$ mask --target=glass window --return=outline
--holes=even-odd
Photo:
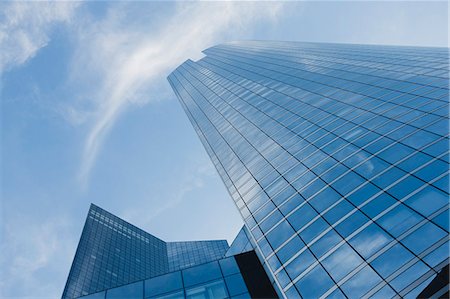
[[[178,291],[176,292],[170,293],[154,297],[150,297],[150,299],[185,299],[184,292],[182,291]]]
[[[186,288],[186,299],[220,299],[227,298],[228,296],[225,285],[223,280],[219,280],[212,282],[192,288]]]
[[[334,207],[326,213],[325,213],[323,217],[331,224],[335,223],[348,213],[354,208],[347,200],[343,200],[340,202]]]
[[[295,233],[295,232],[287,221],[283,221],[274,228],[267,236],[267,238],[269,242],[272,246],[272,248],[276,249],[290,237]]]
[[[378,299],[393,298],[395,295],[395,293],[390,286],[386,285],[378,291],[372,296],[370,298]]]
[[[358,253],[362,255],[366,259],[367,259],[383,247],[393,239],[387,233],[374,223],[372,223],[349,241],[351,245],[355,248]]]
[[[334,188],[335,189],[340,193],[344,195],[348,193],[353,190],[360,185],[366,181],[362,178],[362,177],[355,173],[356,172],[351,171],[338,180],[332,184]]]
[[[337,224],[336,229],[343,237],[347,237],[362,226],[364,224],[370,220],[363,214],[359,211],[356,211],[356,212],[352,214],[342,222],[338,225]]]
[[[443,230],[432,223],[428,222],[402,240],[402,243],[408,248],[416,254],[419,254],[429,247],[442,238],[448,234]]]
[[[290,212],[295,208],[299,206],[300,204],[304,202],[304,201],[301,195],[297,193],[281,206],[279,208],[281,212],[285,215],[286,215]]]
[[[398,168],[394,167],[385,172],[381,175],[373,179],[372,182],[376,185],[381,188],[385,188],[392,184],[407,174],[407,173],[402,170]]]
[[[412,149],[406,146],[399,143],[394,144],[378,154],[378,158],[379,157],[391,163],[396,163],[396,162],[412,153],[413,151]]]
[[[418,298],[418,296],[431,282],[435,277],[433,275],[415,287],[405,295],[403,297],[406,299],[414,298],[414,299]]]
[[[340,280],[358,266],[362,263],[362,260],[348,244],[343,244],[342,246],[325,259],[324,259],[322,263],[325,268],[336,281]]]
[[[443,192],[431,186],[428,186],[421,191],[409,198],[405,203],[423,215],[428,216],[439,209],[445,206],[448,206],[449,202],[449,197]]]
[[[386,193],[382,193],[373,199],[360,209],[370,217],[373,218],[377,216],[386,209],[391,206],[397,202],[393,197]]]
[[[368,199],[381,190],[381,189],[370,183],[368,183],[363,186],[348,196],[348,200],[356,206],[360,205],[362,203]]]
[[[265,217],[272,211],[276,208],[274,204],[270,201],[262,207],[259,211],[253,214],[254,218],[259,222]]]
[[[315,211],[309,204],[305,204],[288,217],[288,220],[294,228],[296,230],[303,228],[305,224],[306,224],[319,214]]]
[[[212,280],[222,277],[218,262],[213,262],[186,269],[182,271],[183,279],[185,287],[190,286]]]
[[[251,299],[251,297],[249,293],[242,293],[244,294],[240,294],[236,296],[231,297],[231,299]]]
[[[396,244],[374,260],[370,263],[374,268],[382,277],[386,278],[403,265],[410,261],[414,257],[412,253],[408,251],[405,247],[400,244]]]
[[[145,297],[154,296],[183,288],[181,276],[181,272],[177,271],[172,273],[152,278],[145,281]]]
[[[447,259],[450,251],[449,243],[446,242],[438,248],[434,250],[427,255],[423,259],[426,263],[432,267],[435,267],[442,262]]]
[[[424,149],[422,151],[434,157],[436,157],[447,152],[448,152],[449,147],[448,140],[447,138],[443,138],[438,141],[430,145]],[[447,162],[448,162],[449,157],[448,155],[444,155],[444,156],[439,159],[441,159]]]
[[[448,193],[450,188],[449,187],[449,183],[450,179],[448,174],[444,176],[442,178],[438,180],[433,183],[432,182],[433,186],[437,187],[444,191]]]
[[[312,244],[310,248],[317,258],[319,258],[327,252],[332,248],[334,248],[339,242],[343,240],[334,230],[330,230],[323,236],[313,244]]]
[[[311,199],[310,199],[309,203],[320,213],[321,212],[340,199],[341,197],[339,194],[330,187],[327,187]]]
[[[449,211],[448,209],[438,215],[432,219],[433,222],[439,225],[446,230],[449,231],[449,219],[450,219],[449,215]]]
[[[233,274],[240,273],[240,271],[236,261],[234,257],[230,257],[228,258],[219,260],[220,266],[222,270],[223,275],[226,276]]]
[[[440,160],[435,160],[423,168],[416,172],[415,171],[415,175],[428,182],[448,171],[449,166],[448,163],[446,163]]]
[[[400,204],[389,212],[379,219],[377,221],[383,228],[396,237],[397,237],[416,224],[424,218],[409,208],[402,204]]]
[[[288,260],[296,253],[301,250],[304,246],[304,244],[298,236],[296,236],[292,239],[280,249],[277,253],[277,255],[282,263],[284,264]]]
[[[343,294],[341,290],[337,288],[337,289],[334,290],[331,294],[326,297],[328,299],[347,299],[347,297]]]
[[[423,262],[419,261],[412,266],[404,271],[401,272],[395,279],[390,282],[390,284],[394,289],[398,291],[398,292],[402,290],[411,283],[413,282],[421,276],[427,271],[430,269]]]
[[[304,188],[302,187],[304,186],[303,183],[300,189],[300,185],[296,184],[299,180],[293,183],[294,187],[298,190],[300,191],[300,193],[303,197],[308,199],[309,198],[320,190],[325,186],[325,183],[320,179],[318,178],[314,180],[309,185]]]
[[[320,217],[317,219],[308,226],[303,230],[299,233],[304,242],[307,244],[324,231],[330,226],[324,221],[322,217]]]
[[[288,297],[286,298],[293,298],[298,299],[296,298],[301,298],[296,288],[292,285],[289,289],[285,291],[286,296]]]
[[[366,266],[347,281],[340,287],[349,298],[362,298],[362,296],[380,282],[381,282],[381,278],[368,266]]]
[[[260,224],[261,231],[264,233],[266,233],[276,225],[283,217],[283,215],[277,210],[275,210],[275,211],[262,221]],[[260,237],[255,237],[258,238]]]
[[[285,270],[281,269],[276,275],[277,279],[280,284],[282,288],[285,288],[291,281]]]
[[[388,189],[388,192],[394,196],[399,199],[401,199],[406,196],[415,191],[423,185],[424,185],[424,182],[410,175],[405,178],[395,184],[395,185]]]
[[[239,273],[226,277],[225,280],[229,293],[230,296],[234,296],[248,291],[245,283],[241,274]]]
[[[408,137],[403,140],[402,139],[402,143],[410,146],[413,148],[418,149],[427,144],[439,138],[439,136],[422,130],[419,130],[415,132],[415,133]]]
[[[80,299],[104,299],[105,297],[105,291],[101,292],[100,292],[84,296],[80,297]]]
[[[416,152],[416,153],[398,165],[401,168],[409,172],[411,172],[415,170],[420,166],[428,162],[433,158],[421,152]]]
[[[126,285],[116,288],[107,290],[106,299],[121,299],[125,298],[130,299],[141,299],[143,294],[143,281],[138,282]]]
[[[286,270],[291,279],[294,279],[313,263],[315,259],[311,252],[307,249],[298,256],[290,263],[285,267]]]
[[[285,201],[295,193],[296,193],[296,190],[290,186],[289,186],[283,190],[272,198],[272,200],[277,206]]]
[[[276,255],[272,255],[267,261],[271,269],[275,269],[274,270],[279,268],[280,266],[281,268],[281,264]]]
[[[333,281],[326,272],[320,265],[318,265],[310,271],[295,284],[297,288],[300,292],[303,298],[318,298],[328,290],[334,283]]]

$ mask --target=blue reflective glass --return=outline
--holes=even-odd
[[[283,221],[275,227],[272,231],[268,233],[267,238],[269,242],[275,250],[277,248],[290,237],[296,232],[292,229],[292,228],[287,221]]]
[[[400,244],[396,244],[378,257],[373,261],[371,263],[375,270],[382,276],[386,278],[399,268],[400,266],[405,264],[409,261],[414,257],[412,253],[408,251],[405,247]]]
[[[363,258],[367,259],[379,250],[383,248],[386,244],[393,240],[387,233],[378,226],[373,223],[367,227],[356,235],[356,236],[349,240],[350,244],[356,249]]]
[[[138,282],[126,285],[116,288],[107,290],[106,295],[106,299],[121,299],[125,298],[130,299],[141,299],[143,296],[143,280]]]
[[[284,263],[287,275],[283,271],[283,264],[274,278],[287,287],[288,277],[300,279],[307,267],[332,251],[345,238],[352,256],[370,260],[374,255],[381,254],[373,262],[383,275],[408,263],[407,254],[390,255],[394,250],[392,236],[416,252],[428,249],[414,243],[444,242],[439,230],[429,233],[428,239],[421,238],[425,231],[412,232],[421,225],[432,221],[444,229],[449,227],[445,217],[442,192],[448,205],[448,181],[441,178],[448,169],[448,155],[434,159],[448,150],[448,140],[440,137],[448,133],[447,80],[448,50],[432,49],[251,41],[231,43],[210,48],[205,51],[206,56],[197,62],[187,61],[168,77],[181,101],[248,225],[253,239],[257,240],[266,265],[274,270]],[[348,298],[360,298],[381,279],[368,266],[329,292],[339,297],[342,290]],[[379,284],[375,297],[390,296],[392,287]],[[285,291],[288,298],[300,297],[295,288],[291,287]],[[439,192],[436,196],[425,196],[433,184]],[[327,275],[338,277],[344,275],[334,268]],[[437,262],[442,256],[429,256],[430,261]],[[342,266],[344,272],[351,272],[350,266]],[[291,227],[284,222],[281,215],[286,216]],[[326,265],[331,269],[331,256]],[[310,247],[304,252],[305,241]],[[295,195],[290,185],[299,192]],[[390,269],[384,269],[385,264],[390,264]]]
[[[300,232],[300,236],[307,245],[310,242],[326,229],[328,226],[326,222],[320,217],[310,224],[303,230]]]
[[[154,296],[165,293],[174,291],[175,290],[183,288],[182,280],[180,271],[175,272],[164,275],[149,279],[145,281],[145,295],[146,297],[150,296]]]
[[[318,258],[325,254],[328,251],[333,248],[340,242],[344,240],[333,230],[328,231],[325,235],[321,236],[319,240],[315,242],[310,246],[311,250],[315,255]]]
[[[334,207],[324,214],[324,218],[330,223],[333,224],[335,223],[348,213],[354,208],[347,200],[342,200]]]
[[[364,261],[351,249],[349,245],[345,244],[341,246],[334,252],[326,258],[324,259],[322,263],[325,269],[328,271],[335,281],[339,281],[340,280],[354,269]]]
[[[392,288],[388,286],[385,286],[375,293],[371,298],[378,299],[393,298],[395,295],[396,294],[394,290],[392,290]]]
[[[445,206],[448,206],[449,202],[449,197],[445,193],[441,191],[436,188],[430,186],[430,187],[426,188],[414,195],[406,201],[406,204],[426,216],[430,215],[437,210]]]
[[[419,261],[409,268],[401,272],[396,278],[391,281],[391,285],[396,291],[400,291],[420,277],[427,271],[430,269],[423,263]]]
[[[400,235],[423,219],[420,215],[415,212],[404,205],[400,204],[382,217],[377,221],[381,226],[392,234],[396,237]]]
[[[291,278],[292,279],[294,279],[308,267],[314,262],[314,258],[310,251],[307,249],[304,251],[289,263],[285,268],[288,274]]]
[[[235,295],[237,296],[232,296],[231,299],[251,299],[251,297],[249,293],[242,293],[244,294]]]
[[[386,193],[382,193],[376,197],[369,202],[360,209],[370,217],[373,218],[377,216],[386,209],[391,206],[397,202],[393,197]]]
[[[282,247],[280,249],[277,253],[277,255],[282,263],[284,263],[288,261],[292,256],[304,247],[304,244],[298,236],[296,236],[288,242]]]
[[[310,199],[310,203],[319,213],[321,212],[340,199],[341,197],[337,192],[330,188],[326,188],[323,190],[318,194],[312,198]]]
[[[80,297],[80,299],[105,299],[105,294],[106,292],[104,291],[102,292],[100,292],[84,296]]]
[[[348,236],[360,227],[369,220],[365,215],[358,211],[356,211],[338,225],[337,224],[336,229],[342,236],[346,237]]]
[[[219,278],[223,277],[222,276],[220,268],[218,262],[213,262],[186,269],[182,271],[183,280],[185,287],[190,286],[201,283]]]
[[[449,214],[449,210],[447,209],[435,217],[433,218],[433,222],[439,225],[439,226],[447,231],[449,231],[449,222],[450,218]]]
[[[168,293],[166,294],[153,297],[148,298],[150,299],[185,299],[184,292],[185,291],[175,291],[177,292]]]
[[[346,282],[342,286],[341,288],[344,292],[349,298],[362,298],[362,296],[382,280],[370,267],[367,266],[362,269]]]
[[[219,280],[200,285],[190,288],[186,288],[185,292],[186,294],[186,299],[223,299],[228,297],[227,291],[223,280]]]
[[[447,235],[444,230],[429,222],[422,226],[402,240],[402,243],[406,246],[412,251],[417,254],[419,254],[429,247],[442,238]]]
[[[296,230],[303,228],[305,224],[306,224],[311,220],[318,215],[316,211],[310,206],[307,204],[305,204],[288,217],[288,220],[294,228]]]
[[[230,296],[234,296],[248,291],[245,283],[240,273],[239,273],[226,277],[225,276],[225,280],[228,290]]]
[[[219,260],[219,263],[222,270],[223,275],[226,276],[233,274],[240,273],[239,267],[238,266],[234,257],[230,257],[228,258]]]
[[[333,284],[333,280],[331,279],[320,265],[317,265],[297,282],[296,286],[303,298],[318,298],[330,288]]]

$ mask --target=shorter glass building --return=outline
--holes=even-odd
[[[166,242],[138,228],[116,216],[92,204],[90,208],[82,234],[62,298],[104,299],[183,298],[279,298],[257,256],[248,237],[248,231],[243,227],[230,248],[226,240],[175,242]]]
[[[250,251],[234,256],[228,257],[182,270],[172,272],[148,279],[139,281],[129,284],[81,297],[83,299],[141,299],[146,298],[159,299],[186,298],[190,299],[199,298],[217,299],[232,298],[276,298],[277,296],[262,268],[254,251]]]

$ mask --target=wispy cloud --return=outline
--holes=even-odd
[[[74,240],[65,233],[69,225],[68,220],[61,216],[49,219],[37,225],[34,222],[31,226],[29,220],[17,214],[14,222],[9,222],[3,226],[4,239],[9,241],[2,243],[0,248],[2,253],[0,257],[0,298],[8,298],[8,294],[13,294],[16,289],[22,289],[18,294],[23,294],[28,293],[28,296],[19,298],[48,298],[55,297],[61,293],[64,279],[68,272],[68,269],[62,269],[57,265],[62,264],[70,264],[68,260],[73,255],[74,247]],[[58,283],[50,284],[43,284],[39,275],[40,271],[48,271],[50,269],[59,276],[54,279]]]
[[[0,47],[1,51],[0,58],[0,72],[24,63],[34,56],[38,50],[47,45],[50,39],[49,34],[53,27],[59,23],[65,23],[70,22],[79,3],[75,2],[33,2],[7,1],[0,3],[0,33]]]
[[[85,26],[78,31],[80,46],[74,65],[74,78],[93,80],[93,75],[98,81],[93,82],[95,87],[87,96],[94,105],[90,128],[86,138],[79,179],[86,184],[90,171],[105,137],[119,115],[130,103],[141,104],[161,100],[162,86],[168,86],[164,79],[175,67],[188,58],[198,59],[202,50],[218,42],[222,42],[236,34],[248,31],[254,22],[262,18],[275,20],[275,17],[281,8],[281,4],[273,3],[268,4],[229,2],[220,3],[175,3],[174,11],[158,23],[152,20],[154,15],[149,12],[148,23],[140,18],[136,21],[130,19],[126,5],[121,4],[108,11],[104,20]],[[92,72],[86,76],[83,75],[87,69]]]

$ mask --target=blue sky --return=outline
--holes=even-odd
[[[222,42],[244,39],[287,40],[427,46],[448,46],[448,6],[446,2],[381,2],[210,2],[206,3],[152,2],[1,2],[0,7],[1,129],[0,298],[57,298],[61,295],[89,205],[92,202],[167,241],[226,238],[231,241],[243,223],[240,217],[166,80],[171,70],[188,58],[195,59],[202,57],[201,50]]]

